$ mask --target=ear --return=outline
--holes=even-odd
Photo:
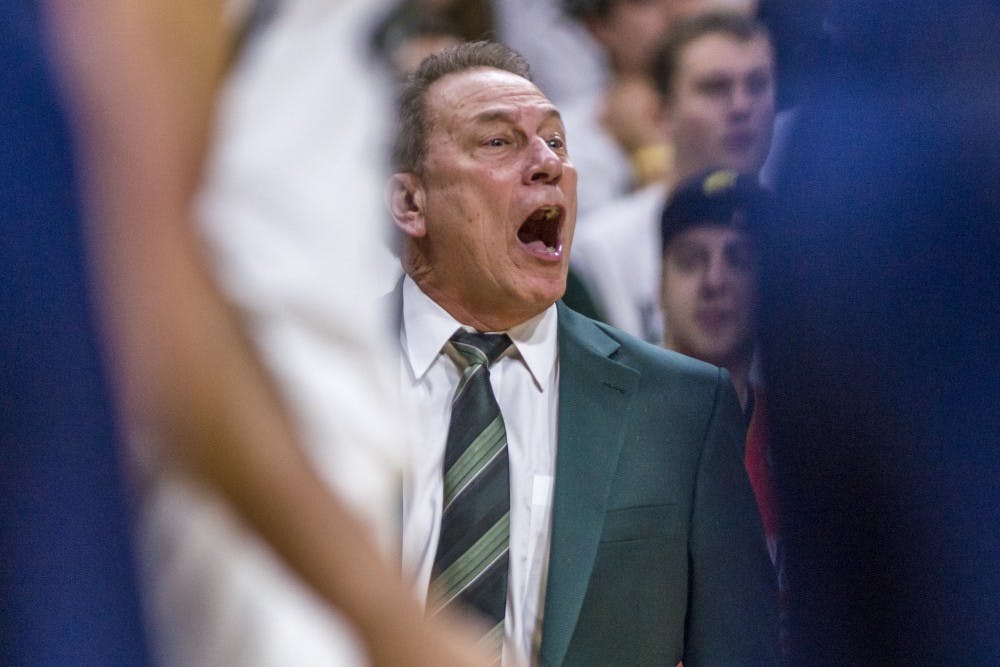
[[[426,233],[426,225],[424,215],[425,196],[421,181],[417,175],[411,172],[400,172],[392,175],[386,185],[385,194],[386,203],[396,226],[407,236],[413,238],[423,237]]]

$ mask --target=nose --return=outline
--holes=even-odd
[[[563,172],[563,160],[548,143],[541,137],[534,137],[530,143],[526,169],[524,175],[524,183],[529,184],[539,182],[549,184],[557,183]]]
[[[734,85],[732,91],[730,98],[730,105],[731,111],[734,115],[745,116],[750,114],[751,109],[753,102],[753,96],[745,85]]]
[[[728,281],[728,268],[725,259],[718,255],[713,254],[709,259],[705,266],[703,276],[703,287],[706,292],[714,294],[723,291]]]

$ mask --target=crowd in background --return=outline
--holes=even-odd
[[[638,338],[726,369],[746,420],[745,462],[779,599],[782,660],[789,664],[992,664],[1000,658],[1000,558],[997,305],[1000,301],[1000,136],[991,117],[1000,103],[995,7],[987,2],[867,3],[831,0],[804,7],[781,0],[436,0],[289,1],[195,10],[181,2],[166,14],[96,9],[89,22],[53,3],[16,3],[5,11],[3,58],[15,99],[4,130],[4,350],[0,660],[5,664],[485,664],[461,622],[424,620],[398,572],[401,497],[416,422],[394,384],[394,346],[385,298],[401,280],[400,249],[380,200],[390,161],[393,91],[428,55],[466,41],[499,40],[525,56],[537,87],[561,111],[569,157],[578,172],[578,217],[565,303]],[[226,31],[190,32],[198,23],[227,25]],[[180,30],[188,40],[163,47]]]

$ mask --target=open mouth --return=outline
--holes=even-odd
[[[560,234],[565,213],[562,207],[555,205],[545,205],[536,209],[522,224],[517,233],[518,238],[528,249],[534,255],[545,258],[561,258],[562,248]]]

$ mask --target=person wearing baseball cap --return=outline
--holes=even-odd
[[[756,227],[769,215],[772,195],[759,184],[755,175],[724,169],[707,169],[680,183],[663,210],[660,221],[662,260],[660,303],[665,322],[665,347],[727,369],[746,414],[748,428],[744,460],[757,501],[772,562],[779,564],[779,544],[777,510],[772,478],[767,461],[766,417],[762,386],[754,381],[752,372],[757,338],[757,264]]]
[[[758,183],[755,176],[726,169],[708,169],[681,183],[664,208],[660,219],[662,263],[660,298],[665,324],[665,347],[728,369],[745,410],[751,400],[750,373],[755,348],[757,285],[756,256],[752,227],[767,211],[768,193]]]

